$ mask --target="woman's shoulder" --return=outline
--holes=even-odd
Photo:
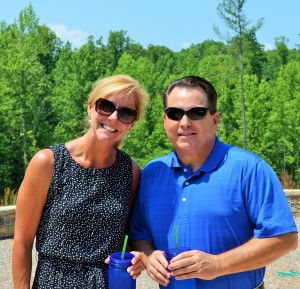
[[[54,163],[54,159],[53,152],[50,148],[46,148],[39,151],[35,154],[31,160],[30,164],[36,166],[43,168],[51,167],[52,168]]]
[[[117,158],[122,159],[123,161],[125,160],[130,161],[131,164],[132,160],[132,159],[130,155],[124,151],[117,148],[116,147],[117,153]]]
[[[25,189],[33,187],[37,190],[40,188],[44,191],[48,190],[53,174],[54,160],[53,154],[51,150],[46,148],[39,151],[33,156],[29,163],[25,173],[24,179],[22,183],[22,188]]]
[[[134,159],[131,158],[132,166],[134,174],[135,173],[140,174],[141,170],[139,163]]]

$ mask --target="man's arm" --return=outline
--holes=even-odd
[[[267,266],[268,265],[289,252],[296,249],[298,244],[298,240],[297,233],[287,233],[279,236],[268,238],[253,238],[248,242],[241,246],[237,248],[220,255],[219,258],[220,270],[222,273],[222,275],[239,272],[252,270]]]
[[[260,238],[254,238],[242,245],[236,248],[218,255],[213,255],[194,250],[183,253],[174,258],[168,268],[172,270],[172,274],[179,280],[190,278],[199,278],[207,280],[213,279],[219,276],[252,270],[264,267],[291,251],[297,249],[298,240],[297,233],[289,233],[278,236],[269,238],[258,239]]]
[[[145,255],[148,256],[152,254],[155,249],[153,242],[148,240],[131,240],[130,242],[133,249],[137,251],[144,252]]]

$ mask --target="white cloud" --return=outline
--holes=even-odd
[[[183,49],[185,49],[189,48],[192,44],[188,42],[184,42],[186,43],[182,43],[182,45],[181,45]]]
[[[264,49],[265,51],[274,50],[275,48],[274,44],[271,44],[268,43],[264,44]]]
[[[52,30],[53,30],[60,39],[65,42],[68,41],[75,47],[78,48],[82,46],[83,44],[87,43],[87,39],[90,34],[84,31],[75,29],[71,30],[68,30],[66,26],[61,24],[49,24],[51,25],[46,25]]]

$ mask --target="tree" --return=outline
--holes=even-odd
[[[266,52],[264,51],[264,47],[262,44],[258,43],[256,36],[256,31],[253,31],[253,29],[249,29],[251,30],[247,31],[244,37],[244,58],[243,56],[244,64],[244,73],[250,75],[255,75],[257,76],[259,81],[262,79],[263,75],[263,68],[267,61]]]
[[[266,141],[270,144],[271,148],[269,152],[269,156],[270,162],[278,174],[284,171],[296,176],[299,172],[300,122],[300,113],[299,109],[300,105],[300,64],[297,62],[289,62],[286,66],[282,66],[279,71],[279,75],[274,86],[271,91],[272,95],[271,110],[266,129],[267,135]]]
[[[221,42],[217,42],[212,40],[208,40],[196,45],[192,45],[188,48],[181,51],[177,56],[175,72],[179,74],[190,75],[203,75],[202,68],[201,71],[199,66],[203,58],[216,56],[223,55],[227,54],[227,48],[225,44]]]
[[[56,84],[51,95],[52,113],[56,121],[54,125],[53,142],[61,142],[75,138],[84,133],[87,128],[87,104],[88,96],[91,90],[92,84],[106,73],[106,68],[103,62],[105,57],[101,43],[95,44],[91,36],[86,44],[79,49],[72,50],[71,46],[68,42],[61,52],[55,68],[53,71],[53,77]]]
[[[131,44],[132,44],[132,40],[127,36],[127,32],[123,30],[119,31],[111,31],[109,34],[108,40],[106,48],[107,64],[107,66],[110,72],[112,72],[117,68],[119,59],[125,51],[128,51]]]
[[[267,142],[265,137],[269,119],[272,108],[272,99],[271,88],[268,82],[263,79],[260,83],[257,75],[245,75],[245,85],[246,99],[248,126],[248,149],[254,152],[268,160],[270,160],[270,156],[269,154],[270,150],[274,150],[274,147],[268,142]]]
[[[245,36],[249,31],[248,27],[249,25],[249,21],[247,21],[246,16],[243,9],[246,2],[246,0],[223,0],[223,2],[218,5],[217,9],[220,16],[228,26],[234,33],[234,37],[229,39],[237,38],[240,69],[241,98],[242,112],[243,132],[243,136],[244,148],[247,149],[247,143],[246,120],[245,95],[244,88],[244,40]],[[264,19],[260,19],[255,26],[250,29],[252,34],[261,28]],[[218,27],[215,28],[216,33],[221,36],[220,32]]]
[[[239,86],[237,82],[238,76],[238,67],[235,60],[231,55],[225,54],[212,54],[201,59],[199,66],[200,75],[204,77],[213,83],[218,93],[218,110],[220,113],[221,117],[218,130],[218,134],[225,142],[237,145],[242,145],[243,141],[240,141],[240,131],[241,125],[239,121],[240,107],[238,104],[238,94],[237,90]]]
[[[278,68],[282,66],[282,65],[286,65],[290,60],[290,52],[287,46],[287,39],[283,37],[280,37],[275,39],[275,48],[266,52],[267,61],[263,65],[263,77],[273,84],[274,84],[274,82],[278,76],[279,70]],[[297,61],[297,57],[295,52],[296,59],[295,60]],[[300,60],[300,56],[299,54],[299,58],[298,60]]]
[[[0,92],[1,100],[5,105],[0,108],[0,114],[4,114],[3,120],[5,128],[4,130],[3,141],[7,146],[5,150],[7,153],[2,161],[0,165],[10,169],[6,174],[10,179],[11,188],[14,189],[19,185],[29,160],[39,147],[43,147],[49,138],[51,127],[49,124],[48,112],[50,108],[48,96],[52,83],[50,72],[54,66],[56,54],[59,50],[59,42],[53,32],[48,28],[44,26],[39,26],[39,20],[36,16],[31,5],[20,12],[19,17],[12,25],[1,25],[1,37],[0,41],[1,55],[0,59],[1,81],[2,85],[5,89]]]
[[[219,6],[220,14],[234,33],[223,42],[207,40],[176,53],[164,46],[149,45],[147,49],[131,40],[124,31],[110,32],[108,43],[104,46],[102,37],[96,40],[91,35],[82,47],[73,49],[70,43],[63,44],[48,27],[39,25],[39,21],[30,5],[22,11],[16,21],[10,25],[0,21],[0,196],[5,188],[16,189],[19,185],[29,160],[36,151],[49,145],[75,138],[85,131],[87,116],[87,101],[92,85],[97,79],[114,74],[121,73],[129,74],[138,80],[149,93],[150,101],[143,120],[137,123],[124,140],[123,148],[143,166],[151,159],[167,153],[173,149],[164,131],[162,93],[172,81],[181,77],[194,74],[205,77],[213,83],[218,93],[218,109],[222,115],[218,130],[218,136],[225,142],[239,146],[245,146],[245,134],[247,148],[265,158],[279,175],[286,176],[299,187],[300,181],[299,127],[300,87],[300,49],[288,49],[286,37],[275,38],[275,49],[264,51],[256,36],[256,32],[260,27],[262,20],[251,28],[243,12],[246,1],[226,0]],[[244,125],[247,133],[241,134]]]

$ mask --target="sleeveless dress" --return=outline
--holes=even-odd
[[[118,149],[115,163],[110,167],[102,169],[94,169],[82,167],[72,158],[64,143],[49,147],[54,155],[54,169],[52,181],[48,192],[47,199],[42,215],[36,238],[36,247],[38,254],[38,263],[32,288],[39,289],[92,289],[108,289],[108,266],[104,262],[107,256],[116,251],[121,251],[123,243],[128,216],[128,204],[132,189],[132,166],[131,157]]]

